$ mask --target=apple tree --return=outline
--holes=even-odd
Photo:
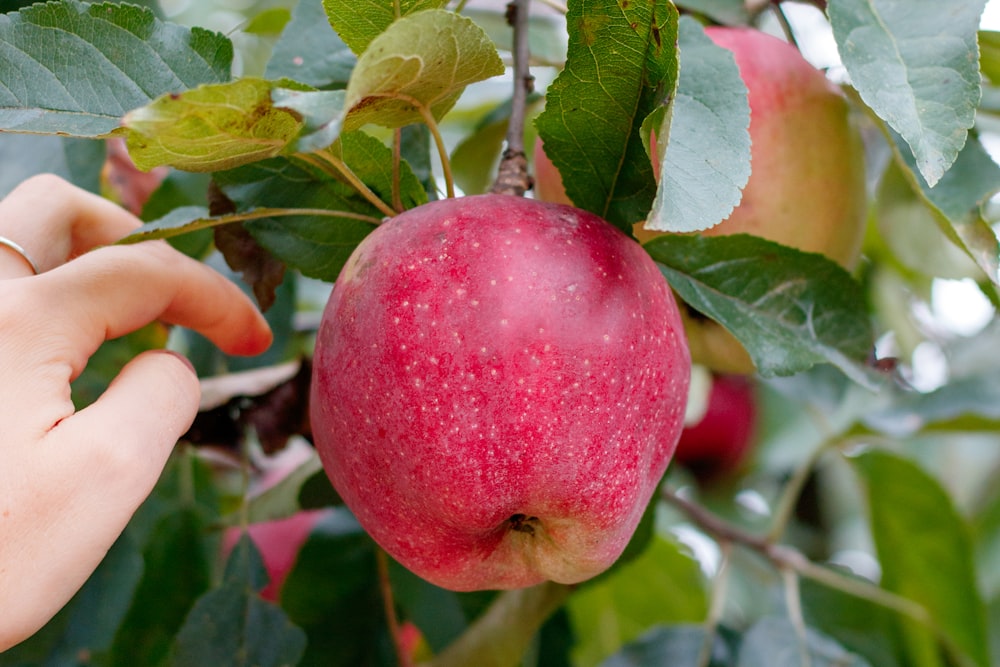
[[[276,334],[273,348],[255,359],[228,358],[192,332],[156,324],[104,344],[73,388],[78,406],[95,400],[128,357],[166,345],[189,356],[202,378],[202,408],[154,490],[89,581],[45,628],[0,656],[0,665],[691,666],[834,665],[987,667],[1000,662],[1000,248],[998,240],[1000,41],[987,0],[385,0],[245,0],[110,2],[0,0],[0,194],[37,172],[54,172],[135,212],[147,223],[120,244],[162,240],[221,271],[253,294]],[[379,402],[373,371],[335,384],[337,392],[311,391],[322,311],[355,249],[389,221],[439,200],[489,194],[498,225],[508,198],[563,201],[605,221],[649,267],[650,291],[674,296],[682,317],[683,392],[664,408],[687,415],[680,448],[608,568],[577,579],[495,591],[465,573],[461,593],[434,584],[399,564],[387,543],[421,544],[421,534],[401,522],[368,531],[334,486],[318,455],[317,401],[355,404],[355,390],[376,397],[359,417],[404,430],[420,407]],[[627,385],[638,362],[623,345],[608,357],[607,376]],[[658,407],[623,405],[613,421],[638,430]],[[558,402],[539,399],[527,427],[560,420]],[[541,497],[556,491],[527,467],[516,483]],[[439,444],[400,436],[399,460]],[[377,487],[386,495],[403,483],[389,462]],[[515,514],[506,526],[538,538],[532,517]],[[435,469],[440,488],[475,464]],[[618,476],[592,473],[580,486],[603,489]],[[595,520],[584,516],[578,529],[601,546]],[[363,302],[377,310],[394,292]]]

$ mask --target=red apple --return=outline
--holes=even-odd
[[[681,429],[691,366],[674,298],[653,262],[637,243],[598,217],[574,208],[503,195],[482,195],[433,202],[401,214],[380,226],[356,249],[339,276],[322,319],[315,350],[311,407],[314,442],[332,483],[368,533],[400,563],[431,582],[455,591],[527,587],[546,580],[575,584],[609,568],[626,546],[670,459]]]
[[[752,445],[756,422],[757,407],[752,384],[745,376],[715,375],[712,380],[705,413],[698,422],[684,429],[676,450],[674,460],[700,473],[721,474],[736,470],[744,461]]]
[[[251,524],[247,527],[247,531],[260,553],[270,579],[269,583],[260,593],[262,598],[275,602],[279,599],[281,589],[288,575],[294,566],[298,553],[316,524],[324,514],[326,510],[311,510],[298,512],[286,518]],[[222,552],[226,558],[241,537],[243,530],[237,526],[226,530],[223,537]]]

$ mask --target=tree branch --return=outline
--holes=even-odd
[[[492,188],[492,193],[522,196],[532,185],[532,179],[529,173],[524,143],[524,131],[527,101],[527,95],[533,88],[533,78],[530,73],[529,64],[530,55],[528,38],[529,0],[511,0],[507,6],[507,19],[513,30],[513,51],[514,87],[511,113],[506,138],[506,146],[502,156],[497,178]]]

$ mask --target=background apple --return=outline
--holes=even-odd
[[[802,57],[794,45],[752,28],[707,27],[705,32],[716,44],[732,51],[747,89],[751,115],[750,131],[752,172],[738,206],[724,222],[700,233],[711,236],[746,232],[806,251],[821,253],[850,269],[858,262],[865,227],[867,203],[864,152],[860,134],[851,121],[848,101],[837,87]],[[741,344],[721,326],[686,309],[682,309],[693,360],[720,372],[749,373],[755,368]],[[557,169],[546,156],[540,140],[535,143],[535,195],[544,201],[569,203]],[[635,237],[644,242],[661,234],[643,229],[641,222],[634,227]]]
[[[753,442],[757,418],[757,406],[752,383],[746,376],[730,375],[714,375],[705,412],[699,421],[683,430],[675,454],[674,461],[687,467],[700,476],[709,477],[737,470],[745,460]]]
[[[625,548],[668,463],[681,429],[691,367],[675,302],[660,272],[638,244],[600,218],[577,209],[502,195],[483,195],[434,202],[406,212],[384,223],[359,246],[342,271],[324,313],[316,344],[311,405],[315,445],[334,486],[371,536],[403,565],[435,584],[455,590],[519,588],[548,580],[575,584],[608,568]]]

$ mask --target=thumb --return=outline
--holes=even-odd
[[[60,422],[45,437],[25,463],[24,475],[16,476],[10,492],[16,517],[5,528],[10,539],[0,543],[0,562],[5,564],[0,581],[0,598],[27,601],[14,636],[26,636],[36,630],[71,598],[95,569],[155,485],[175,443],[191,423],[197,412],[200,393],[197,377],[186,360],[168,351],[149,351],[131,360],[97,402]],[[60,548],[51,548],[55,538]],[[16,484],[22,477],[28,484]],[[0,649],[5,641],[0,635]]]
[[[93,481],[101,480],[104,492],[115,486],[121,501],[134,509],[148,494],[157,480],[175,443],[191,425],[197,413],[200,399],[200,386],[193,368],[185,358],[170,351],[155,350],[142,353],[129,362],[97,401],[60,423],[50,434],[58,440],[70,440],[61,451],[63,459],[75,459],[79,470],[88,470]]]

